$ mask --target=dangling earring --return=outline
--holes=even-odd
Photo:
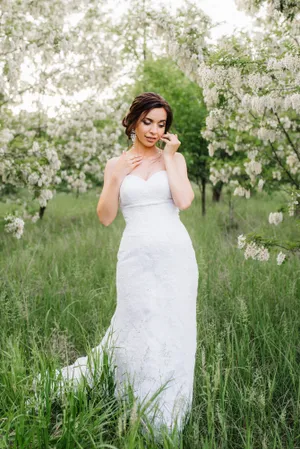
[[[134,143],[136,138],[135,130],[132,130],[130,136],[131,139],[133,143],[133,147],[134,147]]]

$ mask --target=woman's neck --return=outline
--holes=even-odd
[[[161,150],[155,146],[150,148],[140,147],[140,145],[137,149],[135,144],[128,151],[133,154],[138,155],[140,155],[145,158],[151,158],[161,153]]]

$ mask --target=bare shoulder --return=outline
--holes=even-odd
[[[119,156],[118,156],[110,158],[106,162],[105,171],[111,173],[115,166],[115,165],[119,159]]]
[[[174,155],[175,159],[174,159],[176,164],[181,170],[186,171],[187,167],[186,165],[186,161],[184,155],[181,153],[176,152]]]
[[[120,156],[117,156],[113,157],[107,160],[107,164],[111,165],[112,166],[118,161]]]
[[[179,163],[183,163],[185,162],[185,158],[183,154],[178,152],[176,152],[175,155],[175,161],[176,159]]]
[[[186,161],[184,155],[181,153],[176,152],[174,155],[174,158],[175,164],[180,174],[184,177],[188,178],[188,174]]]
[[[120,157],[112,157],[106,161],[106,164],[104,170],[104,184],[106,184],[110,179],[113,173],[115,168],[115,164],[116,164],[119,158]]]

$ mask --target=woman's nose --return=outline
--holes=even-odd
[[[150,130],[153,134],[157,134],[158,130],[158,126],[156,125],[152,125],[151,129]]]

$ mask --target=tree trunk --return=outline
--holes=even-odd
[[[202,209],[202,216],[205,216],[206,212],[206,181],[203,177],[201,181],[202,185],[202,195],[201,199]]]
[[[39,213],[39,218],[42,219],[44,215],[44,213],[46,209],[46,207],[44,207],[40,206]]]
[[[219,181],[216,185],[213,185],[213,190],[212,201],[214,202],[218,202],[220,201],[221,193],[223,185],[223,183]]]
[[[202,216],[205,216],[206,212],[206,180],[203,178],[201,178],[201,181],[197,180],[197,183],[200,191],[201,197],[201,198]]]
[[[233,203],[232,198],[230,193],[229,200],[229,229],[232,229],[233,227],[233,223],[234,219],[233,214]]]
[[[228,201],[229,207],[229,220],[227,228],[229,230],[238,229],[238,224],[235,220],[234,213],[234,201],[232,193],[230,191],[229,196],[229,203]]]

